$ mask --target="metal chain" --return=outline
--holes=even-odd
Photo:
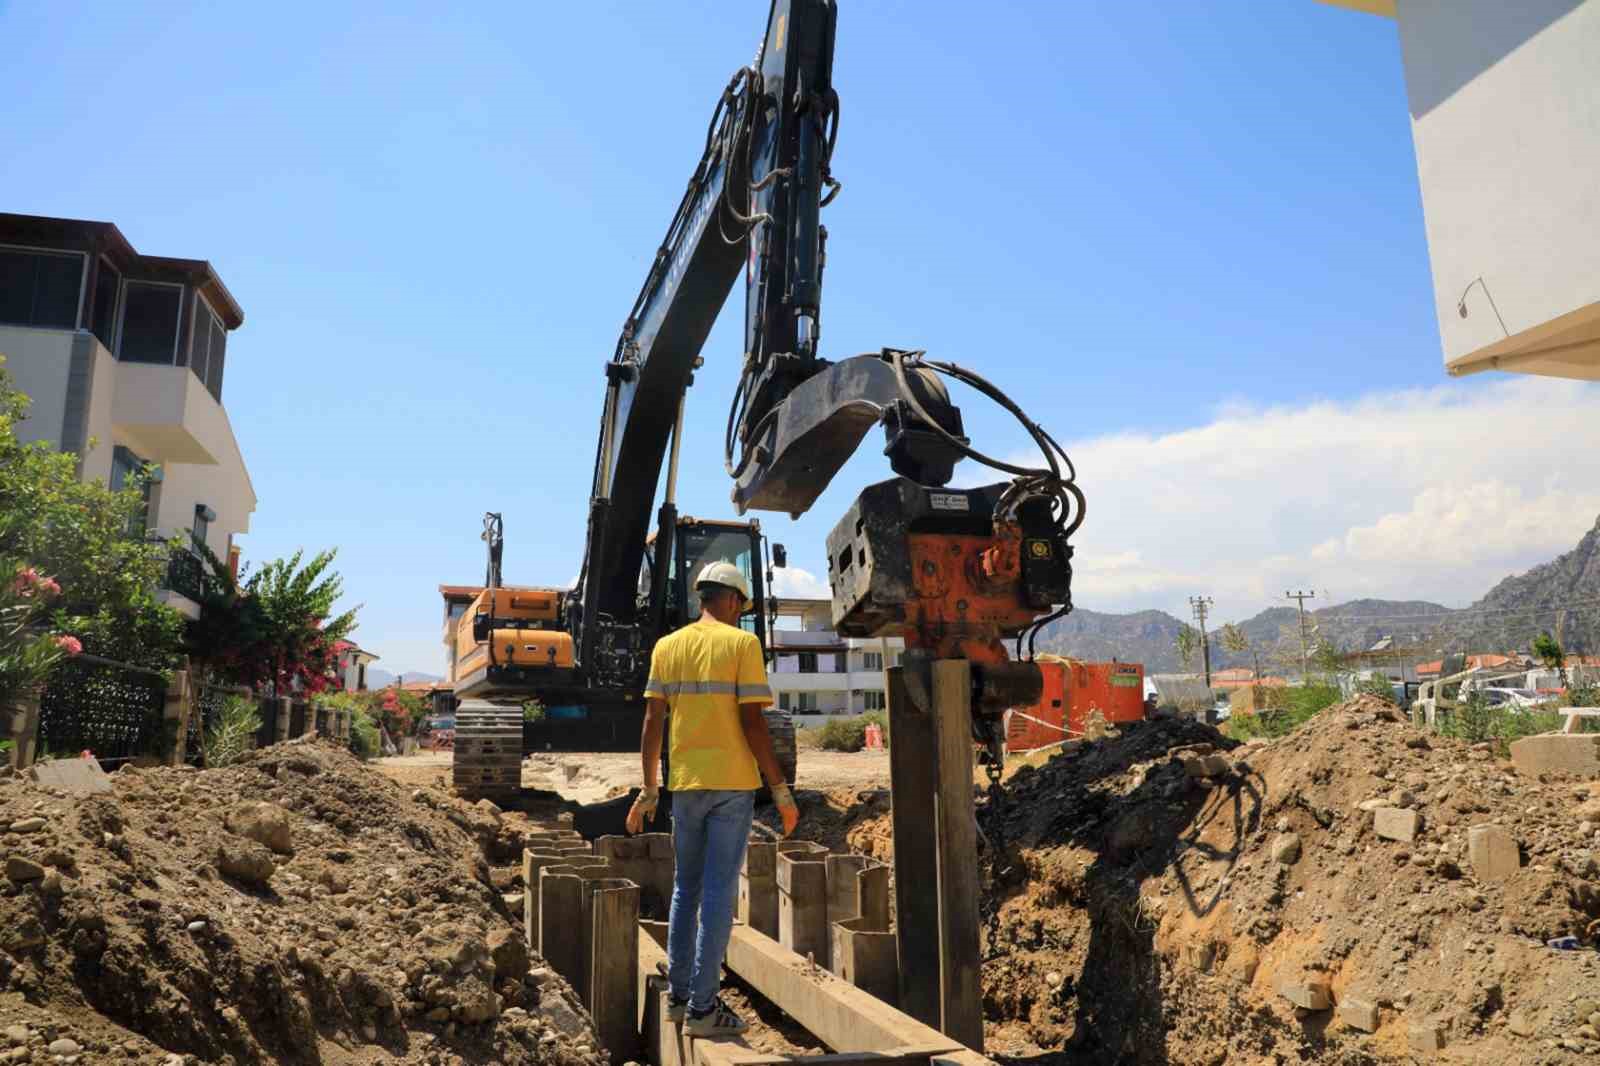
[[[990,832],[985,835],[987,845],[987,878],[989,885],[986,924],[989,946],[984,961],[995,959],[1008,952],[1000,944],[1001,878],[1003,871],[1005,805],[1001,779],[1003,765],[997,761],[990,761],[984,764],[989,784],[987,796],[990,815]]]

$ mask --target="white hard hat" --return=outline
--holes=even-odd
[[[694,583],[697,589],[709,584],[731,588],[739,592],[747,605],[752,599],[749,582],[742,570],[733,564],[725,561],[715,561],[707,564],[702,568]]]

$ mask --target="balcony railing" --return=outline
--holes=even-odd
[[[832,630],[808,631],[785,630],[779,629],[772,633],[772,641],[774,649],[805,649],[825,647],[830,648],[841,648],[845,646],[845,640]]]
[[[201,601],[203,593],[203,571],[200,558],[195,553],[183,548],[174,547],[169,557],[164,587],[197,603]]]

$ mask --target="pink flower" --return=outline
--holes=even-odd
[[[83,648],[82,643],[77,638],[70,635],[63,635],[56,638],[56,645],[69,656],[75,656],[83,652]]]
[[[12,593],[20,598],[32,598],[36,591],[46,597],[58,596],[61,591],[60,585],[52,578],[40,575],[34,567],[25,567],[17,572],[12,584]]]
[[[59,584],[55,579],[49,577],[45,577],[39,580],[38,586],[42,593],[48,596],[59,596],[61,592],[61,588]]]

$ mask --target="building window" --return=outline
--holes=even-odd
[[[780,692],[778,695],[778,704],[779,710],[786,711],[790,711],[790,694],[787,692]]]
[[[801,652],[798,656],[800,673],[818,673],[818,655],[814,652]]]
[[[79,253],[0,248],[0,322],[18,325],[60,329],[73,329],[77,326],[84,269],[84,256]]]
[[[226,331],[221,322],[201,295],[195,292],[191,350],[189,364],[194,373],[220,403],[221,390],[226,341]]]
[[[863,692],[864,700],[864,710],[869,711],[880,711],[886,708],[885,693],[879,690],[867,690]]]
[[[818,702],[817,693],[811,692],[795,693],[797,704],[796,709],[798,713],[813,714],[818,712]]]
[[[142,506],[130,521],[128,532],[131,536],[142,537],[147,527],[153,486],[157,479],[152,471],[146,471],[149,464],[126,447],[118,445],[113,448],[112,462],[110,476],[110,488],[114,491],[120,491],[131,486],[137,487],[142,493]]]
[[[93,306],[91,316],[91,330],[109,352],[113,349],[115,327],[121,283],[121,276],[107,261],[101,258],[94,285]]]
[[[194,541],[198,544],[208,544],[208,538],[209,524],[216,519],[216,512],[204,504],[196,503],[192,531]]]
[[[865,652],[863,655],[863,669],[871,671],[877,671],[883,669],[883,657],[881,653],[875,652]]]
[[[182,290],[182,285],[129,281],[124,285],[122,320],[118,356],[123,361],[171,365],[175,363]]]
[[[833,655],[834,663],[833,673],[848,673],[848,652],[838,652]]]

